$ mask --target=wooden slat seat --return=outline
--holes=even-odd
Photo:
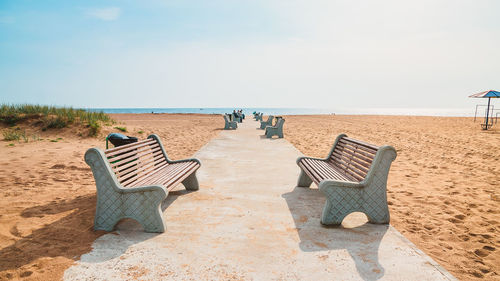
[[[321,223],[330,225],[340,224],[345,216],[352,212],[359,211],[364,212],[368,217],[370,222],[379,223],[389,223],[386,189],[387,177],[391,163],[396,157],[396,150],[390,146],[379,147],[362,141],[350,138],[342,134],[337,137],[328,157],[321,159],[306,157],[297,158],[297,163],[301,170],[297,185],[303,187],[309,187],[313,181],[328,198],[322,214]]]
[[[89,149],[85,155],[85,160],[92,169],[96,183],[97,191],[97,206],[94,224],[95,229],[111,231],[119,220],[123,218],[133,218],[143,225],[145,232],[165,232],[165,227],[160,205],[167,196],[169,191],[181,183],[189,190],[198,190],[199,186],[195,173],[200,166],[200,161],[196,159],[189,159],[173,161],[169,159],[159,138],[155,135],[151,135],[145,140],[113,148],[103,151],[97,148]]]

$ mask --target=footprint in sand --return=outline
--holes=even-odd
[[[491,246],[483,246],[483,249],[489,251],[494,251],[497,249],[495,247]]]
[[[473,251],[475,252],[474,253],[478,256],[481,257],[485,257],[489,255],[490,254],[489,251],[482,249],[477,249]]]
[[[454,218],[448,218],[447,220],[453,223],[461,223],[462,221],[458,219]]]
[[[63,164],[55,164],[57,165],[53,165],[50,169],[64,169],[66,166]]]
[[[481,234],[482,237],[486,239],[490,239],[493,237],[491,235],[487,234]]]
[[[464,241],[469,241],[470,239],[471,238],[467,235],[463,234],[458,236],[460,237],[459,238],[463,240]]]

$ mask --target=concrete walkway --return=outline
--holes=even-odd
[[[135,221],[125,221],[120,224],[117,232],[105,235],[96,240],[91,252],[82,256],[80,261],[66,271],[64,277],[68,280],[112,280],[133,279],[146,280],[161,279],[184,280],[413,280],[455,280],[452,276],[390,226],[367,224],[364,214],[352,214],[345,219],[342,228],[325,228],[320,225],[319,219],[325,199],[314,185],[312,189],[296,188],[296,182],[299,172],[294,160],[302,154],[284,139],[264,139],[256,121],[247,120],[235,131],[223,131],[199,151],[195,156],[202,161],[202,167],[198,172],[201,188],[195,192],[186,192],[181,186],[171,193],[163,206],[166,219],[167,231],[162,234],[144,233]]]

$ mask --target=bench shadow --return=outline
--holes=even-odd
[[[295,187],[293,191],[283,194],[282,197],[286,200],[289,209],[294,221],[300,240],[299,246],[302,251],[309,252],[335,250],[340,250],[345,249],[353,259],[360,277],[364,280],[378,280],[384,276],[384,269],[379,262],[378,257],[379,246],[389,227],[388,225],[378,225],[367,223],[365,214],[359,213],[354,213],[347,216],[341,226],[331,227],[326,227],[320,224],[320,218],[326,198],[321,193],[318,189]]]
[[[47,204],[31,207],[23,210],[21,214],[22,218],[41,218],[48,215],[54,215],[64,213],[69,213],[57,220],[38,229],[33,230],[29,235],[21,236],[16,228],[11,229],[12,234],[21,238],[12,244],[0,250],[0,271],[17,269],[38,259],[46,257],[52,258],[63,257],[77,261],[98,250],[100,257],[91,261],[96,262],[104,261],[119,256],[125,252],[129,246],[156,237],[160,233],[145,233],[141,225],[132,219],[124,219],[118,223],[114,232],[96,231],[93,228],[96,205],[96,194],[75,197],[69,200],[55,201]],[[162,204],[162,211],[166,210],[178,197],[193,192],[184,190],[170,192],[168,197]]]
[[[259,135],[259,136],[261,140],[265,140],[266,139],[275,141],[276,140],[282,139],[284,138],[280,138],[276,136],[274,136],[270,138],[268,138],[264,135]]]
[[[19,239],[11,245],[4,248],[0,249],[0,271],[18,268],[30,263],[39,258],[48,257],[52,258],[61,256],[70,259],[76,260],[83,254],[91,250],[92,243],[107,232],[93,230],[93,222],[96,205],[96,194],[91,195],[79,196],[70,200],[56,201],[43,205],[28,208],[22,211],[21,217],[26,218],[32,218],[36,217],[41,218],[47,215],[54,215],[66,212],[69,213],[62,218],[33,231],[29,235],[23,236],[17,233]],[[10,231],[16,233],[17,228]]]

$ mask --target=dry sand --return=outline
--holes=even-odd
[[[104,129],[99,138],[87,138],[77,137],[80,130],[70,129],[43,132],[28,130],[28,135],[37,134],[44,140],[18,143],[1,141],[0,146],[0,199],[0,280],[18,279],[35,280],[58,280],[69,266],[83,254],[90,251],[93,241],[105,232],[100,231],[96,232],[92,229],[95,209],[96,189],[91,171],[82,158],[88,148],[95,146],[105,148],[105,136],[111,132],[120,132],[112,127]],[[127,134],[144,138],[152,132],[159,135],[170,158],[177,159],[189,157],[215,136],[224,125],[223,119],[219,116],[210,115],[150,114],[116,114],[112,117],[120,123],[113,126],[127,127]],[[13,143],[13,148],[7,145]]]
[[[500,132],[497,128],[488,132],[480,131],[478,123],[473,124],[471,119],[461,118],[358,116],[286,116],[285,137],[306,155],[323,157],[327,154],[337,134],[341,133],[380,145],[391,144],[398,150],[398,156],[391,170],[388,187],[392,224],[408,238],[461,280],[498,280],[500,275],[500,238],[498,234],[500,218],[499,202]],[[61,277],[65,269],[83,254],[90,251],[93,241],[105,232],[92,231],[95,208],[95,186],[91,171],[82,159],[87,148],[96,146],[104,148],[104,135],[118,130],[106,127],[99,138],[80,138],[74,130],[36,132],[43,140],[26,143],[15,143],[15,147],[8,147],[9,142],[0,142],[0,244],[0,279],[54,280]],[[223,125],[221,116],[166,114],[116,114],[112,117],[122,123],[114,126],[126,126],[130,135],[145,137],[152,132],[160,136],[170,157],[174,159],[189,157],[219,132]]]
[[[398,156],[390,170],[388,186],[388,193],[392,225],[460,280],[500,280],[500,188],[500,125],[490,131],[481,131],[479,122],[473,123],[471,118],[374,116],[331,116],[286,116],[285,129],[285,137],[305,155],[320,157],[325,157],[330,150],[336,136],[340,133],[378,145],[388,144],[397,148]]]

